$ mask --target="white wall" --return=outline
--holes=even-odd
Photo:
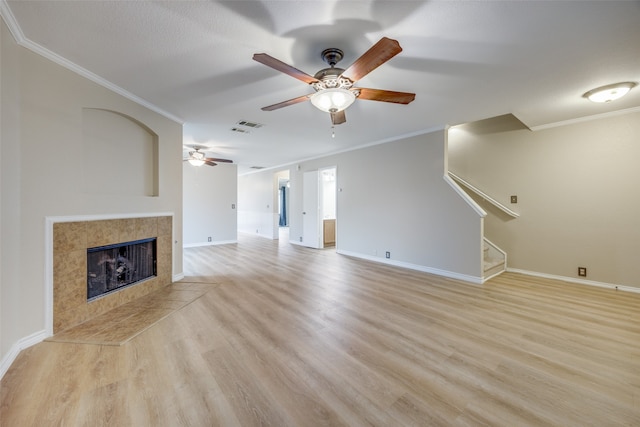
[[[182,167],[181,163],[182,141],[182,126],[72,72],[16,44],[3,22],[1,51],[1,153],[1,203],[1,243],[2,247],[0,292],[1,318],[0,355],[3,361],[16,348],[16,344],[42,332],[45,327],[45,218],[50,216],[113,215],[174,212],[173,275],[182,274]],[[158,136],[158,197],[112,194],[93,194],[84,189],[85,175],[83,124],[84,108],[99,108],[124,114],[147,127]],[[99,160],[116,164],[119,157],[127,153],[115,152],[114,156]]]
[[[262,237],[273,239],[277,239],[279,230],[278,226],[279,222],[278,207],[278,178],[279,174],[272,171],[261,172],[249,174],[238,177],[238,231],[248,233],[255,234]]]
[[[198,167],[191,165],[187,162],[183,162],[183,219],[184,247],[236,242],[237,240],[237,184],[237,166],[233,164],[227,164],[221,163],[214,167],[205,165]],[[211,243],[207,240],[211,236]]]
[[[446,144],[444,131],[427,134],[304,162],[290,167],[291,198],[290,219],[290,240],[297,243],[302,235],[302,185],[304,172],[332,166],[337,166],[337,250],[342,253],[477,281],[481,275],[482,217],[444,181]],[[259,211],[271,196],[273,172],[267,171],[240,177],[239,196],[241,201],[254,202],[254,211]],[[385,260],[385,251],[391,252],[391,260]]]
[[[450,151],[449,160],[450,170],[522,215],[516,219],[506,218],[489,207],[484,229],[487,237],[508,252],[508,268],[576,279],[578,266],[587,267],[587,280],[607,284],[640,287],[640,191],[637,186],[640,181],[640,112],[532,132],[526,129],[511,116],[470,124],[451,132],[449,138]],[[509,204],[509,195],[518,195],[518,204]]]

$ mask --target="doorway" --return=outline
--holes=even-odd
[[[288,178],[284,178],[280,177],[278,184],[278,201],[279,227],[289,227],[289,202],[290,182]]]
[[[303,185],[302,202],[303,210],[302,223],[303,227],[301,241],[303,246],[314,248],[320,248],[336,246],[337,238],[337,171],[335,166],[306,172],[303,176]]]
[[[337,181],[336,172],[336,167],[330,167],[328,168],[320,169],[319,180],[320,178],[320,193],[319,197],[320,205],[320,215],[322,234],[322,247],[330,247],[336,245],[336,232],[337,210],[337,196],[336,185]]]
[[[275,187],[274,196],[274,206],[277,206],[277,211],[274,212],[273,224],[274,228],[274,238],[278,239],[282,242],[289,242],[290,210],[290,174],[289,169],[275,173],[274,183]]]

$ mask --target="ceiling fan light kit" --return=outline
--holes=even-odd
[[[310,98],[311,103],[317,108],[324,112],[333,113],[345,110],[347,108],[355,101],[356,95],[352,92],[348,90],[340,88],[332,88],[330,89],[324,89],[313,94]]]
[[[188,160],[189,163],[194,166],[202,166],[205,162],[205,154],[199,151],[191,151],[189,154],[190,156]]]
[[[188,161],[192,165],[198,167],[204,165],[212,166],[216,166],[218,164],[215,162],[232,163],[234,162],[228,159],[212,158],[206,157],[204,152],[200,151],[204,147],[198,146],[194,146],[194,151],[189,151],[189,157],[183,161]],[[185,148],[190,148],[189,146],[185,146]]]
[[[389,60],[403,50],[397,41],[384,37],[362,55],[346,70],[335,66],[343,57],[343,52],[336,48],[325,49],[320,56],[331,67],[320,70],[313,76],[306,73],[264,53],[254,54],[253,59],[276,70],[289,75],[308,84],[314,89],[315,93],[298,97],[262,108],[263,111],[270,111],[309,100],[317,108],[324,112],[330,113],[332,124],[336,125],[346,122],[344,110],[354,103],[357,97],[368,100],[404,104],[408,104],[415,99],[415,94],[411,93],[389,91],[377,89],[369,89],[353,88],[354,84],[376,68]]]
[[[610,102],[620,98],[627,94],[631,89],[638,84],[634,82],[621,82],[596,88],[586,92],[583,96],[593,102],[601,103]]]

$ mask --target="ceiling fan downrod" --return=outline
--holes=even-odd
[[[342,50],[335,48],[329,48],[322,51],[321,57],[325,63],[329,64],[332,68],[340,61],[341,61],[344,55]]]

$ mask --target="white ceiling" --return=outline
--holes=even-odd
[[[626,97],[611,104],[593,104],[580,96],[591,88],[620,81],[640,81],[640,1],[311,1],[68,1],[0,0],[4,17],[20,43],[148,105],[159,112],[184,123],[185,142],[210,146],[209,155],[234,159],[242,173],[252,166],[270,167],[424,131],[510,113],[534,129],[616,111],[640,108],[640,88],[636,88]],[[319,54],[330,46],[344,50],[345,58],[337,65],[346,68],[383,36],[398,40],[404,51],[360,80],[356,86],[417,93],[415,101],[407,106],[358,99],[346,112],[347,122],[335,127],[335,138],[331,138],[330,118],[307,102],[268,112],[259,108],[313,92],[305,83],[251,60],[254,53],[264,52],[312,75],[326,66]],[[242,119],[265,126],[242,134],[230,131]]]

